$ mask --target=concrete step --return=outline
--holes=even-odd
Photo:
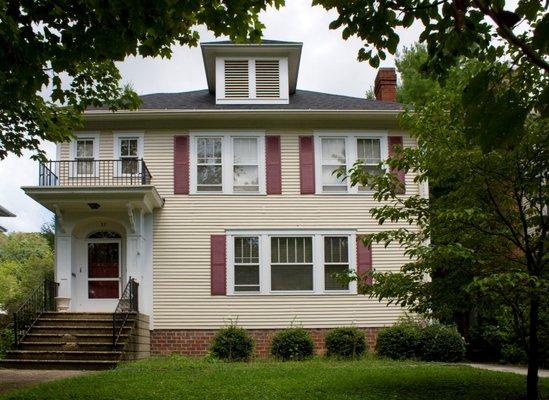
[[[108,334],[112,335],[113,331],[112,325],[108,326],[86,326],[74,325],[68,326],[46,325],[40,326],[34,326],[30,331],[31,334],[33,334],[63,333],[64,334],[75,335],[87,333],[92,334]],[[132,326],[126,323],[122,330],[123,333],[127,333],[131,331]]]
[[[97,312],[56,312],[51,311],[51,312],[43,312],[41,318],[70,319],[102,319],[109,318],[112,320],[113,313]]]
[[[54,351],[67,350],[90,351],[109,351],[113,350],[120,351],[124,350],[124,343],[118,343],[114,349],[112,343],[112,337],[111,342],[107,343],[95,342],[68,343],[64,342],[33,342],[24,340],[19,346],[19,350],[50,350]]]
[[[30,360],[75,360],[90,361],[103,360],[116,361],[120,360],[122,353],[121,351],[68,351],[62,350],[58,351],[50,350],[13,350],[7,352],[7,359]]]
[[[48,326],[66,327],[69,326],[91,326],[112,327],[113,323],[112,317],[110,318],[82,318],[78,319],[70,318],[41,318],[36,322],[35,327]],[[128,322],[134,322],[132,320]]]
[[[117,365],[118,361],[104,360],[38,360],[2,359],[0,362],[0,368],[27,369],[62,369],[85,370],[101,370],[114,368]]]
[[[111,344],[113,339],[112,330],[108,333],[88,333],[84,332],[79,334],[53,333],[36,333],[32,332],[26,335],[24,339],[27,342],[47,342],[70,343],[78,343],[76,344],[92,342]],[[124,332],[119,339],[120,343],[125,343],[130,335]]]

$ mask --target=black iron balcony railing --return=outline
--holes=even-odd
[[[143,159],[136,159],[102,160],[84,159],[76,160],[50,161],[40,163],[39,168],[39,186],[122,186],[147,185],[151,183],[152,177]]]

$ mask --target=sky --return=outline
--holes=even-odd
[[[377,72],[367,63],[357,61],[358,51],[363,44],[357,38],[341,39],[341,30],[335,31],[328,28],[330,22],[335,19],[335,12],[328,12],[319,7],[311,7],[310,2],[305,0],[286,0],[286,6],[278,10],[270,9],[261,15],[261,20],[266,26],[263,38],[303,42],[303,47],[297,89],[310,90],[359,97],[364,97],[365,93],[373,84]],[[124,83],[129,83],[138,94],[188,91],[207,88],[200,48],[173,47],[173,55],[170,59],[131,57],[118,64]],[[0,225],[11,231],[38,231],[43,224],[52,220],[53,214],[24,194],[20,187],[38,185],[38,166],[26,153],[21,157],[9,156],[0,162],[0,204],[15,214],[17,218],[0,218]],[[399,50],[416,42],[420,32],[419,26],[415,25],[400,33]],[[203,28],[198,29],[202,41],[222,40]],[[55,145],[51,143],[43,143],[49,159],[55,159]],[[385,67],[394,66],[394,57],[388,57],[380,66]]]

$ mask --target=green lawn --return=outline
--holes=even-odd
[[[236,400],[249,399],[315,399],[359,399],[363,400],[416,399],[438,400],[451,399],[465,399],[500,400],[521,398],[525,387],[525,378],[514,374],[485,371],[464,366],[379,360],[372,357],[350,362],[315,359],[304,362],[286,362],[262,361],[232,364],[214,361],[191,359],[173,356],[164,358],[153,358],[137,362],[122,364],[115,370],[43,384],[37,387],[11,392],[0,397],[0,399],[73,399],[145,399],[149,400],[192,399]],[[543,379],[541,383],[543,398],[549,398],[549,379]]]

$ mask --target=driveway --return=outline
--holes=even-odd
[[[92,373],[94,371],[66,370],[30,370],[8,369],[0,369],[0,393],[3,393],[12,390],[35,385],[42,382],[55,380]]]

